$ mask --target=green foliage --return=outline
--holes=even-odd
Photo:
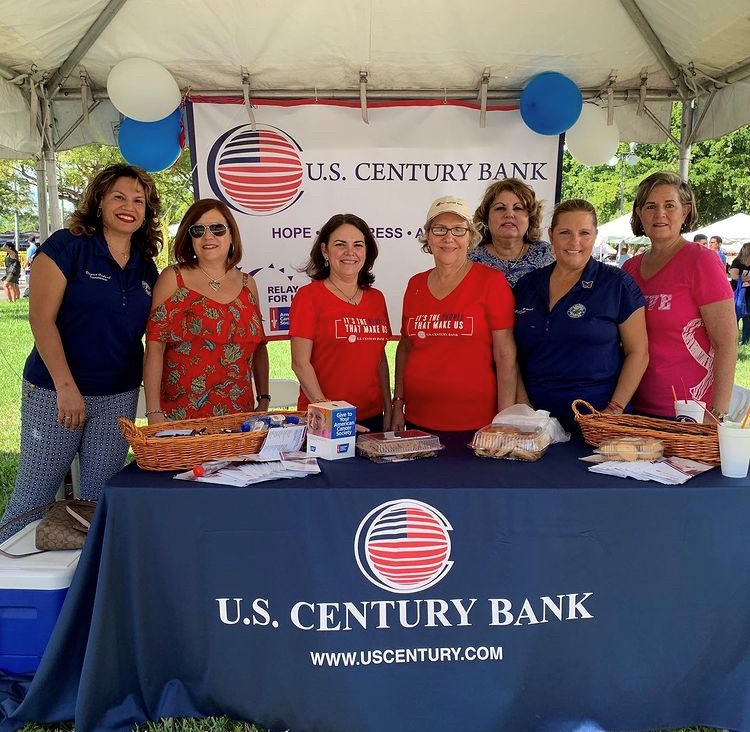
[[[691,183],[695,188],[701,224],[705,225],[740,212],[750,212],[750,126],[746,126],[723,138],[702,142],[693,146],[693,155],[689,178]]]
[[[38,229],[38,220],[36,212],[35,189],[31,188],[36,181],[36,173],[32,162],[26,161],[0,160],[0,231],[14,231],[15,223],[15,214],[18,213],[18,221],[19,231],[34,231]]]
[[[745,126],[723,138],[697,143],[692,146],[689,180],[695,191],[699,209],[699,222],[694,228],[712,223],[739,212],[750,212],[750,126]],[[652,173],[661,170],[679,171],[679,150],[670,140],[660,145],[636,144],[633,149],[639,160],[638,165],[622,165],[622,158],[630,149],[626,142],[619,145],[618,154],[621,159],[613,166],[607,165],[588,167],[579,163],[566,150],[563,160],[562,199],[578,197],[587,199],[595,206],[602,224],[619,216],[621,212],[621,194],[624,190],[624,213],[630,212],[638,183]],[[679,137],[679,106],[675,105],[672,121],[672,135]]]
[[[36,199],[36,173],[34,160],[9,161],[0,159],[0,231],[14,230],[14,214],[18,210],[20,231],[37,231],[39,227]],[[78,203],[88,183],[98,171],[110,164],[124,162],[117,148],[103,145],[89,145],[57,154],[58,191],[64,220]],[[167,226],[178,223],[193,200],[191,169],[189,151],[185,149],[176,163],[169,169],[153,174],[162,203],[163,210],[164,242],[168,244]],[[167,247],[156,261],[161,269],[168,263],[168,252]]]

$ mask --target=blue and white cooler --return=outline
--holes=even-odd
[[[0,555],[0,671],[10,675],[33,674],[37,669],[54,627],[80,557],[80,550],[49,551],[31,556],[13,559]],[[35,530],[39,521],[34,521],[5,542],[0,546],[4,551],[14,554],[22,554],[35,551]]]

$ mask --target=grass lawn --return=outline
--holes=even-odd
[[[0,512],[4,508],[13,487],[18,459],[20,424],[20,393],[23,365],[33,343],[28,323],[28,300],[22,300],[15,303],[0,302]],[[165,720],[140,728],[149,732],[261,732],[262,728],[224,718],[198,721],[190,720]],[[269,344],[269,352],[272,378],[294,378],[290,365],[288,341],[276,341]],[[750,388],[750,347],[745,346],[741,351],[736,374],[736,382]],[[27,725],[22,732],[48,732],[73,728],[56,725],[45,726]],[[392,374],[395,342],[388,345],[388,352]],[[711,732],[711,728],[693,727],[683,732]]]

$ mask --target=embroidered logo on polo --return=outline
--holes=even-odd
[[[86,270],[85,273],[89,279],[102,281],[107,282],[111,279],[111,275],[106,275],[102,273],[97,273]]]
[[[567,315],[571,318],[577,319],[583,317],[586,312],[586,306],[580,303],[578,303],[571,306],[567,311]]]
[[[407,335],[419,338],[435,337],[470,336],[474,335],[474,317],[465,315],[461,313],[430,313],[408,318],[406,326]]]
[[[362,574],[377,587],[396,593],[409,593],[429,588],[443,579],[452,568],[450,531],[454,530],[445,516],[435,508],[423,502],[407,499],[400,499],[381,504],[368,513],[358,526],[354,541],[355,559]]]
[[[388,337],[388,325],[386,321],[380,318],[343,317],[335,320],[334,325],[335,339],[346,340],[353,343],[357,341],[380,340]]]
[[[150,297],[152,293],[152,290],[150,286],[147,281],[142,281],[142,286],[145,293]]]

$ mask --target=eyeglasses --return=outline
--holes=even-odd
[[[430,228],[430,232],[434,235],[440,237],[445,236],[450,231],[453,236],[458,237],[464,236],[469,230],[467,227],[457,226],[449,228],[445,226],[438,225]]]
[[[208,229],[214,236],[219,237],[225,235],[227,232],[227,228],[226,224],[217,223],[209,225],[195,224],[190,226],[188,230],[192,238],[202,238]]]

